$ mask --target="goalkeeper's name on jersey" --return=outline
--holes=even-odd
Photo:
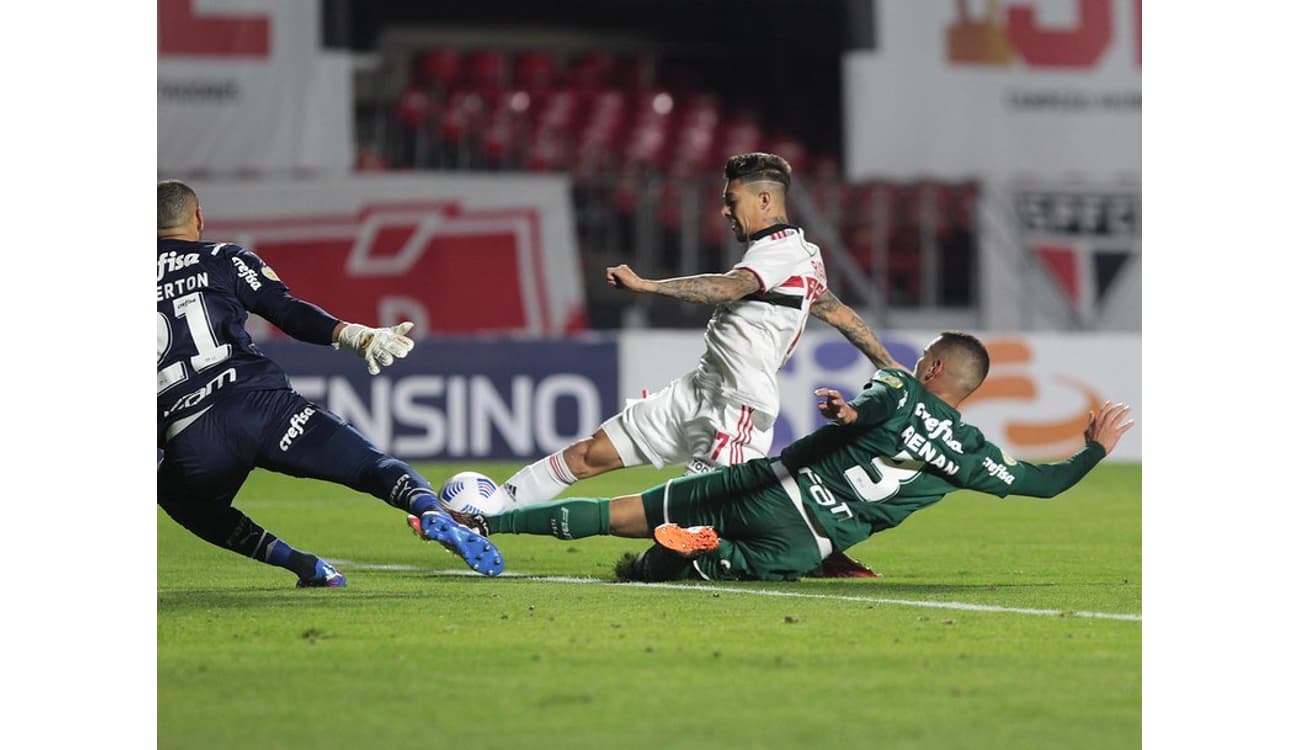
[[[210,287],[208,273],[200,272],[195,274],[183,277],[176,280],[157,285],[157,301],[161,301],[174,298],[196,290]]]

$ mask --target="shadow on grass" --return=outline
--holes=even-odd
[[[159,612],[179,612],[221,608],[244,609],[273,609],[308,605],[352,607],[359,602],[381,606],[385,603],[425,600],[437,597],[448,590],[444,587],[395,591],[388,587],[369,588],[351,584],[343,589],[297,589],[292,587],[204,588],[158,591],[157,606]],[[401,574],[401,578],[430,581],[436,578],[439,583],[457,581],[478,582],[474,579],[413,574]]]

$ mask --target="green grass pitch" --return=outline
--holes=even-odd
[[[616,557],[649,544],[638,540],[495,536],[515,579],[452,575],[468,570],[450,553],[411,537],[401,513],[346,488],[258,471],[251,476],[235,504],[291,544],[339,562],[350,581],[346,590],[295,590],[292,574],[208,546],[158,512],[158,745],[164,748],[735,748],[1138,748],[1141,736],[1141,467],[1104,463],[1067,494],[1051,501],[957,493],[850,552],[883,573],[879,580],[805,580],[797,583],[683,584],[668,588],[553,579],[610,579]],[[674,474],[637,468],[580,483],[570,495],[609,496],[638,491]],[[434,484],[466,467],[503,479],[515,466],[431,464],[419,467]],[[917,601],[1061,612],[1054,615],[917,606]],[[1100,619],[1072,613],[1131,615],[1131,619]]]

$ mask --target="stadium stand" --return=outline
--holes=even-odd
[[[716,214],[719,165],[731,154],[765,149],[787,158],[820,215],[818,226],[832,227],[847,256],[877,285],[888,304],[895,306],[967,307],[973,304],[976,183],[845,182],[839,173],[839,155],[810,150],[806,134],[768,124],[747,102],[729,101],[723,92],[701,87],[667,69],[662,58],[650,53],[618,54],[598,49],[424,49],[411,56],[406,82],[388,108],[394,138],[375,147],[358,149],[357,169],[426,168],[453,170],[512,170],[571,173],[578,202],[579,241],[593,273],[607,262],[635,262],[650,276],[707,271],[726,264],[728,238]],[[705,311],[674,304],[641,311],[657,326],[697,325]],[[615,311],[598,310],[608,295],[592,285],[592,325],[619,326]],[[610,299],[608,303],[626,308],[626,300]],[[634,258],[619,249],[638,247]]]

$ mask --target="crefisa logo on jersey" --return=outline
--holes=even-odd
[[[992,458],[984,457],[982,464],[983,468],[987,471],[989,475],[1009,485],[1013,483],[1015,477],[1008,470],[1005,466],[996,462]]]
[[[279,445],[282,452],[286,452],[294,440],[305,432],[305,425],[310,418],[315,413],[315,409],[311,407],[307,407],[302,411],[292,416],[289,421],[289,428],[280,440]]]
[[[195,253],[180,255],[176,251],[172,251],[158,256],[157,263],[157,280],[161,281],[166,274],[180,270],[199,262],[199,255]]]
[[[237,275],[247,283],[252,290],[256,291],[260,289],[261,283],[256,274],[243,260],[236,256],[230,257],[237,270]]]

